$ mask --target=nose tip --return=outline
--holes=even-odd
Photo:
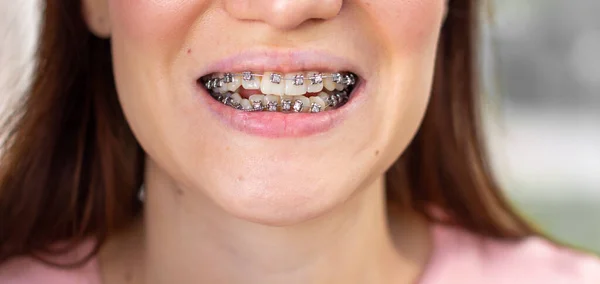
[[[234,17],[243,20],[250,20],[261,21],[275,28],[283,30],[293,29],[310,20],[328,20],[333,18],[339,14],[342,6],[342,0],[227,0],[225,6],[228,13]]]
[[[328,20],[333,18],[338,14],[341,7],[341,1],[335,0],[323,0],[319,1],[303,0],[279,0],[277,1],[272,1],[273,3],[270,17],[266,17],[267,21],[272,25],[280,29],[292,29],[309,20]]]

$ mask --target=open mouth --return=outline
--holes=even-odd
[[[348,102],[359,79],[353,72],[322,73],[314,71],[283,74],[274,72],[267,72],[260,74],[249,71],[240,73],[214,73],[202,77],[197,81],[207,89],[211,97],[225,105],[241,111],[258,112],[262,111],[288,113],[316,113],[338,109]]]

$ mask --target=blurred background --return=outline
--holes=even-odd
[[[491,2],[491,16],[489,10],[482,11],[485,26],[482,31],[482,42],[483,52],[481,60],[487,101],[484,105],[491,156],[500,180],[519,209],[554,237],[562,241],[600,253],[600,20],[598,16],[600,1],[594,0],[565,1],[561,0],[496,0]]]
[[[490,6],[482,10],[484,26],[481,32],[481,53],[482,77],[486,99],[483,105],[491,157],[498,177],[519,210],[557,240],[600,253],[600,125],[600,34],[600,1],[594,0],[565,1],[561,0],[490,0]],[[39,12],[36,0],[15,1],[0,0],[0,115],[5,115],[26,88],[31,70],[31,60],[34,50]]]

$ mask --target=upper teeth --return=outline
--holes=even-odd
[[[286,74],[285,77],[286,80],[284,94],[290,96],[296,96],[303,95],[307,93],[307,85],[304,84],[304,74],[299,73],[301,74]]]
[[[332,76],[332,78],[333,82],[337,83],[341,83],[342,79],[341,79],[342,77],[340,73],[334,73]]]
[[[325,74],[314,71],[283,74],[272,72],[266,72],[263,74],[257,74],[247,71],[239,74],[235,73],[223,73],[217,74],[212,78],[205,82],[207,88],[219,93],[234,92],[241,87],[250,90],[256,90],[260,89],[262,93],[266,95],[291,96],[299,96],[308,93],[318,93],[325,89],[332,91],[336,90],[340,91],[356,84],[356,79],[354,75],[350,73],[331,73]]]
[[[254,75],[249,71],[245,71],[247,72],[243,72],[242,76],[244,81],[251,81],[254,77]]]
[[[304,75],[302,74],[298,74],[294,76],[293,84],[297,86],[304,85]]]
[[[321,73],[311,72],[313,73],[309,75],[310,81],[311,79],[311,84],[314,85],[321,84],[323,81],[323,75]]]
[[[307,72],[307,75],[310,81],[310,82],[307,87],[307,92],[312,93],[317,93],[322,91],[323,87],[323,74],[316,72]]]
[[[282,78],[280,74],[273,73],[267,72],[263,76],[260,89],[263,94],[268,95],[284,95],[286,88],[286,83],[282,84]]]

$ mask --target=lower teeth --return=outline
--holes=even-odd
[[[314,113],[336,109],[348,102],[349,98],[348,92],[345,90],[330,94],[322,93],[318,97],[292,96],[281,97],[277,96],[270,96],[268,100],[265,95],[254,95],[249,99],[240,99],[239,94],[229,92],[222,94],[211,91],[211,96],[223,104],[242,111],[256,112],[265,111],[272,112],[299,113],[303,112]],[[320,102],[315,102],[310,100],[311,98]],[[244,103],[243,100],[249,101],[249,103]]]

